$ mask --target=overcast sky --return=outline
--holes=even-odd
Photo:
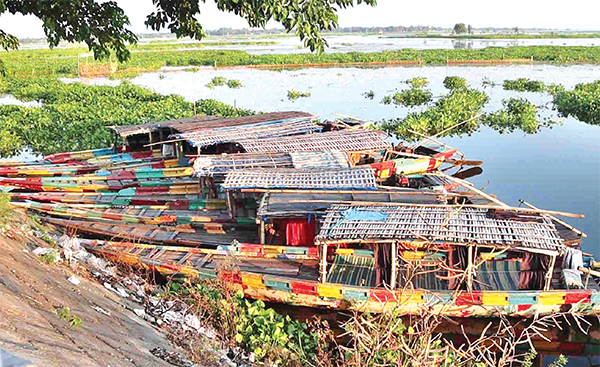
[[[571,0],[566,2],[555,0],[506,0],[502,1],[476,0],[431,0],[417,1],[395,0],[378,0],[378,5],[374,7],[363,5],[339,11],[339,23],[341,27],[356,26],[397,26],[424,25],[450,27],[459,22],[470,24],[475,28],[491,27],[548,28],[582,30],[600,30],[600,0]],[[32,16],[11,15],[6,13],[0,16],[0,29],[21,38],[32,37],[44,37],[41,21]],[[207,4],[201,5],[202,13],[199,19],[205,29],[210,30],[223,27],[238,28],[247,28],[247,22],[233,14],[220,12],[212,0],[207,0]],[[151,33],[144,24],[145,16],[155,10],[151,0],[116,0],[131,20],[130,29],[137,33]],[[279,24],[271,23],[268,28],[281,28]]]

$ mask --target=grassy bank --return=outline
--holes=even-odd
[[[117,65],[118,70],[155,71],[164,66],[232,66],[337,63],[341,64],[414,61],[427,65],[444,65],[450,60],[480,60],[532,59],[539,62],[557,63],[580,62],[600,62],[600,47],[570,46],[518,46],[505,48],[493,47],[482,49],[443,49],[421,50],[408,49],[371,53],[352,52],[348,53],[300,54],[276,54],[252,55],[242,51],[226,50],[152,50],[153,52],[134,52],[128,62]],[[4,52],[1,57],[11,73],[34,75],[39,74],[76,75],[78,68],[78,55],[88,51],[81,48],[69,48],[52,50],[42,49]],[[90,57],[88,61],[94,64],[100,64]]]

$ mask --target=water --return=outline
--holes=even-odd
[[[441,83],[446,76],[455,75],[465,77],[472,86],[483,89],[481,82],[484,77],[499,83],[504,79],[523,77],[542,80],[547,83],[560,83],[570,88],[579,83],[600,79],[600,66],[586,65],[567,66],[535,65],[471,67],[448,66],[430,67],[403,67],[368,69],[353,68],[307,69],[288,71],[273,71],[242,69],[204,70],[195,73],[189,72],[166,73],[161,80],[158,73],[146,74],[134,79],[133,83],[147,87],[164,94],[174,93],[182,95],[189,101],[211,98],[245,108],[262,111],[302,110],[310,112],[322,118],[335,118],[335,112],[374,120],[401,117],[416,109],[397,108],[379,103],[383,96],[407,87],[402,81],[417,76],[429,78],[431,91],[437,96],[448,93]],[[484,160],[484,174],[470,179],[473,183],[511,205],[518,206],[520,197],[541,208],[585,214],[585,219],[562,218],[588,234],[582,248],[600,259],[600,126],[594,126],[569,118],[561,125],[530,136],[520,132],[502,135],[486,127],[470,136],[443,139],[448,143],[462,150],[468,158]],[[500,87],[486,89],[491,99],[485,110],[492,111],[500,108],[502,99],[517,95],[528,99],[537,105],[546,105],[551,99],[547,96],[536,93],[505,91]],[[239,80],[246,86],[240,89],[230,89],[225,86],[211,89],[204,86],[216,75]],[[287,99],[288,89],[311,93],[311,97],[292,102]],[[367,99],[361,94],[371,89],[376,93],[373,100]],[[550,111],[543,111],[542,116],[556,115]]]
[[[535,46],[600,46],[600,38],[564,39],[465,39],[439,38],[388,38],[384,36],[370,35],[329,36],[325,34],[325,38],[330,45],[325,51],[330,53],[341,52],[376,52],[405,49],[403,48],[420,49],[480,49],[488,47]],[[209,46],[202,49],[242,50],[252,54],[275,54],[306,53],[310,52],[297,37],[267,38],[263,41],[279,42],[275,45],[235,45]]]

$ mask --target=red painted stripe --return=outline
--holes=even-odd
[[[582,303],[590,303],[591,301],[591,293],[593,293],[589,290],[582,290],[580,291],[568,291],[565,295],[565,304],[574,304],[579,302],[582,301]]]
[[[242,280],[240,275],[236,273],[221,270],[219,273],[219,278],[224,281],[226,282],[242,284]]]
[[[316,285],[312,283],[297,281],[292,281],[291,284],[292,292],[294,293],[312,295],[316,296],[317,294]]]
[[[561,353],[569,355],[580,355],[584,353],[585,344],[583,343],[574,343],[564,342],[560,344],[560,349]]]
[[[474,305],[472,304],[478,305],[483,304],[482,295],[480,292],[474,292],[470,293],[464,292],[457,297],[456,302],[455,300],[456,305]]]
[[[437,160],[435,159],[430,159],[429,161],[427,170],[430,171],[435,169],[437,162]]]
[[[380,290],[376,289],[371,289],[369,293],[370,298],[373,300],[381,302],[396,302],[397,298],[393,292],[384,289]]]
[[[119,221],[122,219],[122,215],[121,214],[117,214],[104,212],[103,214],[102,212],[102,218],[115,220]]]

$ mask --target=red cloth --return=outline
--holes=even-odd
[[[310,224],[307,219],[289,219],[285,221],[286,235],[286,245],[291,246],[314,246],[314,239],[316,232],[314,219]]]

